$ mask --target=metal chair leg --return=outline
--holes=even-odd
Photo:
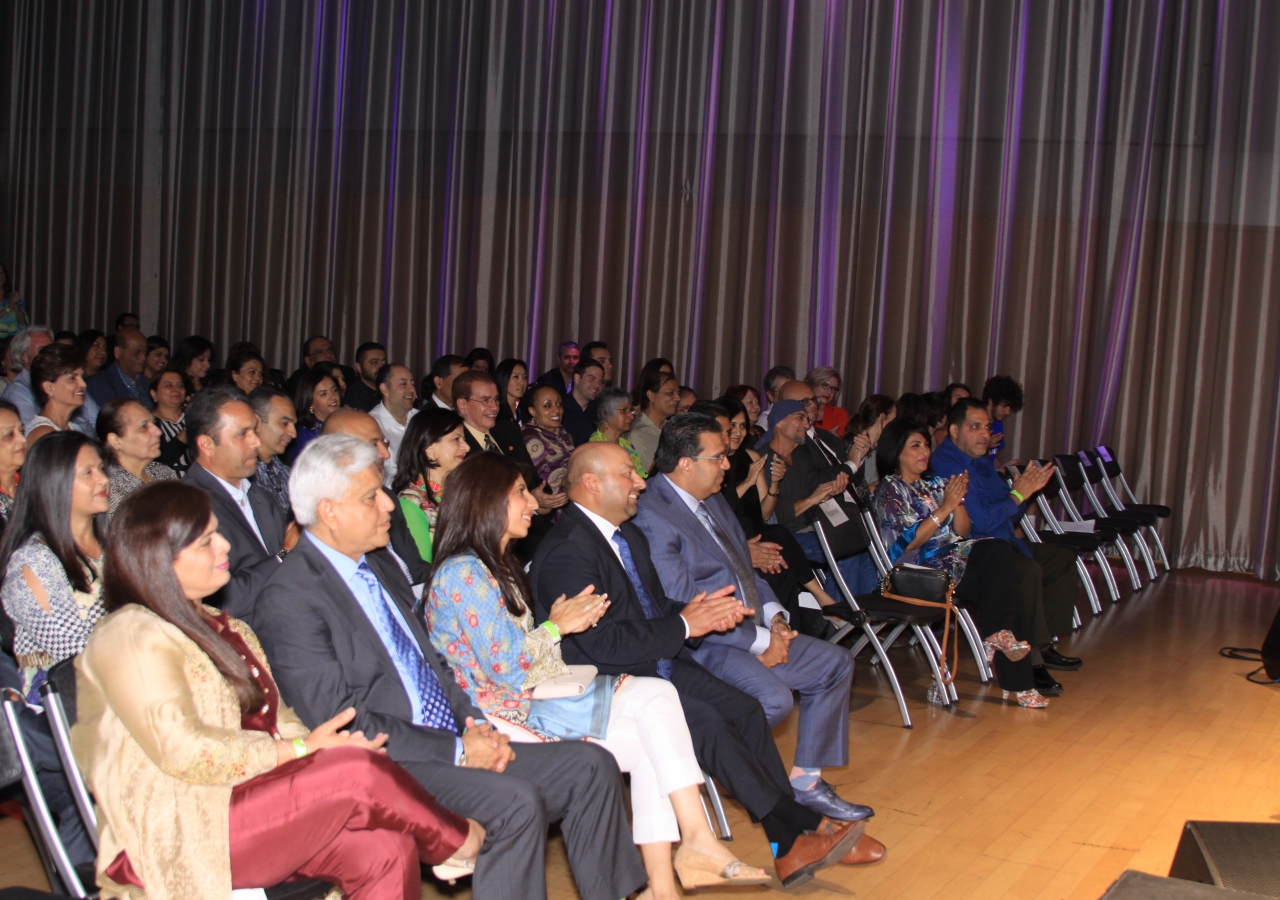
[[[1077,556],[1076,562],[1077,570],[1087,595],[1091,611],[1096,615],[1101,614],[1101,607],[1097,592],[1083,560]]]
[[[1145,539],[1142,534],[1142,528],[1139,528],[1133,535],[1135,543],[1141,556],[1148,574],[1148,581],[1155,581],[1157,574],[1149,547]]]
[[[937,659],[931,650],[926,650],[925,656],[928,660],[934,678],[941,689],[940,694],[944,706],[951,707],[951,700],[949,692],[943,685],[943,677]],[[929,630],[919,625],[912,626],[912,628],[926,648],[930,647],[927,639],[921,632]]]
[[[938,661],[940,668],[946,665],[946,660],[936,636],[930,627],[924,627],[920,630],[927,636],[928,642],[928,650],[935,656]],[[958,701],[958,694],[954,686],[954,681],[947,685],[948,693],[952,701]],[[960,638],[958,631],[954,638],[958,641]],[[955,673],[952,673],[954,679]]]
[[[1082,624],[1078,610],[1073,607],[1073,615],[1072,630],[1076,630],[1080,628]]]
[[[1166,572],[1170,571],[1171,567],[1162,541],[1155,526],[1146,526],[1153,540],[1163,566]]]
[[[882,669],[889,679],[899,708],[904,727],[909,729],[913,727],[905,701],[904,695],[894,669],[888,658],[884,647],[881,643],[876,633],[869,623],[863,625],[864,633],[873,650],[873,654],[882,661]]]
[[[704,788],[715,814],[716,823],[718,824],[721,840],[728,842],[734,840],[725,814],[723,804],[716,784],[712,776],[704,771]],[[704,811],[706,806],[704,800]]]
[[[958,621],[963,629],[978,668],[981,682],[985,684],[990,683],[993,675],[987,662],[981,638],[970,614],[967,609],[958,609]]]
[[[1129,549],[1125,543],[1123,535],[1117,535],[1116,539],[1113,543],[1122,559],[1128,575],[1132,588],[1135,592],[1141,590],[1143,586],[1134,561]]]
[[[1117,603],[1121,600],[1117,584],[1114,577],[1109,560],[1101,548],[1094,553],[1095,559],[1099,565],[1108,588],[1113,603]]]

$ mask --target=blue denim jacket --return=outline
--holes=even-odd
[[[990,457],[971,458],[946,438],[932,454],[931,467],[937,475],[947,478],[965,471],[969,472],[969,485],[964,505],[972,524],[971,538],[999,538],[1010,542],[1028,558],[1031,554],[1022,541],[1015,536],[1014,527],[1024,508],[1012,498],[1009,486],[1000,475]]]

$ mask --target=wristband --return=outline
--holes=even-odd
[[[295,759],[300,759],[308,755],[309,751],[303,739],[299,738],[294,738],[291,743]]]
[[[1016,500],[1019,505],[1020,505],[1026,502],[1025,499],[1021,493],[1015,489],[1011,489],[1010,493]]]
[[[560,630],[552,621],[548,620],[543,623],[541,627],[548,631],[555,641],[559,641],[562,640]]]

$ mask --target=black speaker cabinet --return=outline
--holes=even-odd
[[[1257,895],[1171,878],[1166,878],[1130,870],[1125,872],[1112,885],[1100,900],[1256,900]]]
[[[1170,877],[1219,886],[1257,895],[1280,898],[1280,823],[1187,821],[1170,872]]]

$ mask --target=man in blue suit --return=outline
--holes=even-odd
[[[663,429],[647,490],[641,495],[636,523],[650,543],[651,557],[668,596],[681,597],[733,585],[741,602],[756,613],[728,632],[708,634],[693,654],[695,660],[725,682],[758,699],[771,726],[776,727],[794,708],[793,691],[800,694],[800,715],[795,763],[789,774],[797,801],[826,815],[846,820],[871,815],[871,809],[844,801],[822,777],[821,768],[848,764],[848,705],[854,663],[846,649],[791,631],[786,612],[766,582],[753,570],[747,538],[720,492],[724,472],[729,468],[727,439],[716,419],[697,414],[681,414],[670,419]]]

